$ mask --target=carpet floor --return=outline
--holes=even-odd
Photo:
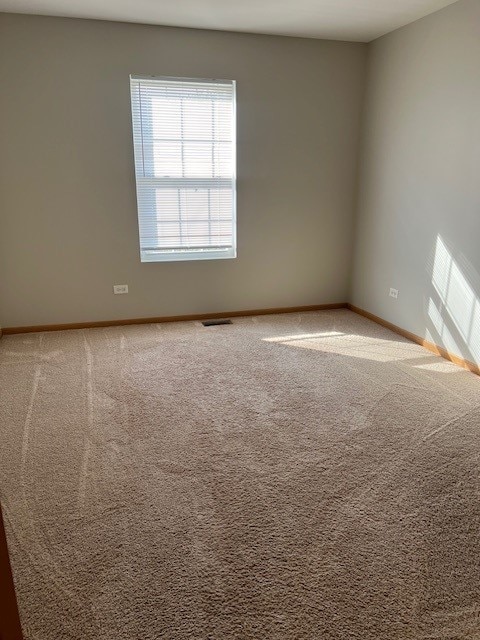
[[[195,322],[5,336],[0,342],[1,415],[0,489],[22,621],[27,640],[362,640],[480,640],[480,379],[347,310],[234,319],[232,325],[206,328]]]

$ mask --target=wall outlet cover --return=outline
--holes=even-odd
[[[128,285],[124,284],[122,285],[115,285],[113,286],[113,290],[114,294],[127,294],[128,292]]]

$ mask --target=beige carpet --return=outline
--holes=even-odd
[[[206,328],[197,323],[150,325],[5,337],[0,342],[1,421],[0,488],[26,640],[330,640],[480,639],[480,379],[346,310],[238,319],[230,326]]]

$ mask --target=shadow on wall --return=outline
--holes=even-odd
[[[476,364],[480,364],[480,275],[462,253],[455,254],[453,248],[448,245],[444,238],[437,235],[431,266],[431,279],[432,287],[430,297],[425,300],[427,321],[427,328],[426,339]]]

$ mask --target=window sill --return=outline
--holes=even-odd
[[[224,251],[204,251],[176,252],[166,253],[151,251],[141,251],[141,263],[172,262],[208,260],[215,260],[234,259],[237,257],[235,248]]]

